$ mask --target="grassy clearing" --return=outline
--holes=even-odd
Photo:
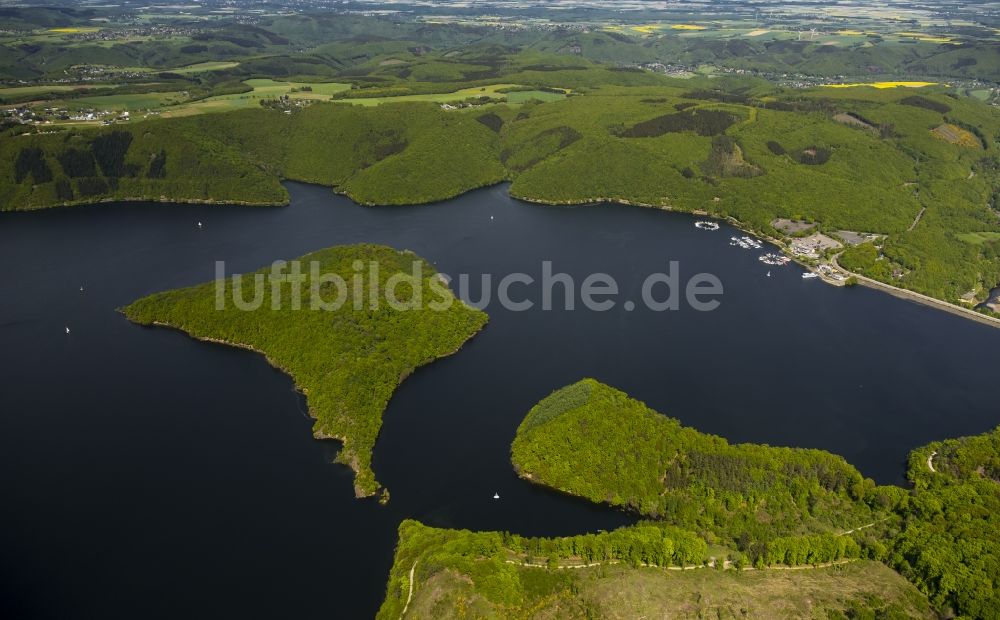
[[[852,126],[858,127],[869,130],[875,130],[876,128],[864,121],[854,116],[844,113],[840,113],[831,117],[837,122]]]
[[[950,123],[945,123],[931,130],[932,134],[936,137],[949,143],[969,148],[981,148],[981,144],[978,138],[970,132],[962,128]]]
[[[988,242],[1000,240],[1000,232],[984,231],[986,232],[973,232],[958,234],[957,238],[967,243],[978,245],[983,245]]]
[[[739,574],[707,570],[666,572],[654,570],[617,568],[603,571],[591,569],[578,577],[582,602],[597,610],[597,617],[608,618],[672,617],[677,618],[828,618],[857,609],[869,608],[882,609],[891,607],[911,618],[933,618],[928,601],[894,571],[877,562],[857,562],[841,566],[813,570],[791,571],[758,571]]]

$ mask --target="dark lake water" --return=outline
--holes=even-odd
[[[901,482],[906,452],[933,439],[983,432],[1000,422],[996,400],[1000,330],[865,289],[838,289],[805,279],[796,265],[767,269],[754,252],[729,246],[732,230],[700,231],[689,216],[621,206],[539,207],[510,200],[504,186],[477,191],[441,204],[403,208],[363,208],[322,188],[290,183],[292,206],[274,209],[179,205],[110,205],[0,215],[0,584],[0,616],[7,618],[134,618],[138,617],[371,618],[381,601],[400,520],[410,517],[438,526],[507,530],[534,535],[573,534],[632,522],[629,516],[532,487],[516,478],[509,465],[509,443],[526,410],[552,390],[587,375],[608,382],[689,425],[739,441],[821,448],[840,454],[881,483]],[[624,299],[635,299],[645,276],[679,260],[682,279],[700,271],[716,274],[726,290],[715,312],[589,311],[511,312],[490,306],[491,323],[456,355],[421,369],[396,391],[373,458],[376,475],[393,495],[389,506],[353,499],[350,471],[330,463],[338,444],[312,440],[304,403],[289,379],[252,353],[191,340],[179,332],[133,326],[114,310],[143,295],[212,279],[215,260],[225,260],[231,271],[245,271],[327,246],[365,241],[414,250],[451,275],[521,271],[539,276],[543,259],[578,279],[596,270],[616,276]]]

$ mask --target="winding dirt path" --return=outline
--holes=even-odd
[[[885,517],[883,518],[846,531],[842,532],[839,536],[847,535],[873,526],[889,519],[889,517]]]
[[[400,619],[401,620],[403,619],[408,609],[408,607],[412,599],[413,592],[415,588],[414,585],[414,574],[417,563],[416,560],[409,571],[408,594],[406,602],[402,611],[401,610]]]
[[[527,563],[507,558],[506,563],[521,566],[550,569],[578,569],[594,567],[605,565],[614,565],[623,563],[619,560],[609,560],[602,562],[596,562],[580,564],[568,564],[551,567],[546,564],[532,563]],[[856,561],[861,558],[846,558],[820,564],[810,565],[805,564],[795,566],[775,565],[769,566],[764,569],[756,569],[752,567],[745,567],[741,570],[802,570],[828,567]],[[691,570],[703,568],[716,568],[716,561],[714,558],[706,564],[682,566],[662,566],[640,562],[640,566],[660,568],[667,570]],[[891,518],[884,517],[866,524],[841,532],[838,536],[848,535],[861,530],[872,527]],[[735,568],[731,560],[723,560],[723,569],[727,570]],[[412,581],[413,571],[411,567],[411,587],[410,594],[412,595]],[[930,457],[927,463],[930,467]]]
[[[847,558],[839,560],[814,565],[806,564],[794,566],[774,565],[759,569],[749,566],[745,566],[740,570],[804,570],[824,568],[858,561],[862,558]],[[560,565],[553,567],[543,564],[520,562],[508,559],[505,563],[521,566],[548,569],[579,569],[621,564],[621,560],[610,560],[603,562],[595,562],[587,564]],[[678,571],[693,570],[707,568],[715,568],[717,562],[713,560],[707,564],[691,565],[682,567],[678,566],[662,566],[640,562],[639,566],[644,567],[658,568],[666,570]],[[723,570],[731,570],[736,569],[732,561],[723,560]],[[873,523],[862,527],[868,527],[875,524]]]
[[[933,458],[937,455],[937,451],[933,451],[928,457],[926,462],[929,470],[933,473],[937,473],[933,465]]]

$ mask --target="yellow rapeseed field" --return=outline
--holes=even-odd
[[[900,32],[894,33],[898,36],[917,39],[918,40],[926,42],[947,43],[952,42],[951,37],[935,36],[922,33],[912,32]]]
[[[96,32],[100,29],[93,27],[63,27],[59,28],[52,28],[48,30],[48,32],[60,34],[70,34],[83,33]]]
[[[886,81],[884,82],[860,83],[826,84],[822,86],[832,88],[841,88],[862,87],[867,86],[882,89],[901,87],[917,88],[936,85],[939,83],[931,82],[905,81]]]

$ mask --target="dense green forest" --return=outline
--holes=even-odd
[[[354,245],[333,247],[300,257],[301,267],[298,281],[272,279],[272,267],[226,279],[222,290],[217,282],[151,295],[123,308],[128,319],[146,325],[165,325],[185,331],[193,337],[244,346],[263,353],[271,363],[287,372],[306,396],[316,437],[340,439],[344,444],[336,459],[354,469],[356,495],[368,497],[380,489],[371,469],[371,452],[381,426],[381,415],[397,385],[420,366],[455,352],[487,323],[486,314],[460,303],[439,281],[432,266],[410,252],[400,252],[384,246]],[[411,274],[415,264],[419,265],[420,285],[410,280],[391,290],[399,301],[412,305],[411,309],[394,308],[385,302],[389,280],[398,274]],[[236,299],[246,303],[259,300],[256,309],[241,309]],[[329,279],[338,274],[347,285],[340,288]],[[355,285],[357,273],[366,274],[361,287]],[[321,304],[333,304],[339,298],[343,304],[331,309]],[[218,309],[218,295],[224,295],[224,309]],[[375,279],[370,277],[372,265],[378,266]],[[283,271],[285,277],[293,273],[290,266]],[[373,306],[370,295],[382,300]]]
[[[593,501],[623,507],[653,519],[663,519],[749,552],[753,563],[784,562],[786,548],[768,553],[765,546],[781,536],[843,532],[880,519],[903,493],[878,488],[841,458],[823,451],[728,443],[722,438],[698,432],[652,410],[623,393],[589,378],[555,392],[535,406],[520,425],[512,446],[512,462],[521,476]]]
[[[384,105],[373,111],[345,104],[315,105],[288,116],[277,110],[253,109],[214,115],[146,122],[112,129],[62,132],[35,136],[18,136],[0,143],[0,161],[11,162],[0,174],[0,200],[6,209],[22,209],[109,199],[168,199],[174,201],[244,202],[254,204],[286,204],[287,193],[278,182],[280,177],[334,186],[359,202],[371,204],[409,204],[444,199],[478,186],[496,183],[504,178],[496,134],[468,115],[448,115],[432,104]],[[114,147],[114,166],[94,166]]]
[[[8,137],[0,141],[0,159],[11,163],[0,171],[0,201],[5,209],[30,209],[55,205],[86,203],[107,199],[233,202],[251,204],[281,204],[287,202],[287,194],[274,175],[266,174],[237,150],[217,139],[180,124],[146,123],[135,127],[63,132],[45,135]]]
[[[936,442],[912,452],[909,459],[908,477],[914,486],[913,496],[900,533],[893,544],[890,563],[928,595],[938,606],[954,610],[965,617],[996,618],[1000,610],[1000,426],[993,431],[982,435]]]
[[[553,539],[532,539],[504,533],[435,529],[407,519],[400,526],[396,553],[379,619],[415,618],[566,618],[715,617],[876,618],[893,619],[934,617],[927,600],[900,576],[876,561],[856,560],[832,566],[799,570],[738,570],[737,564],[709,563],[706,545],[698,536],[661,524],[642,524],[600,534]]]
[[[728,443],[723,439],[686,428],[620,392],[589,378],[561,389],[539,402],[525,417],[512,444],[512,461],[520,474],[529,480],[598,502],[624,507],[664,524],[694,531],[711,543],[735,548],[747,564],[762,568],[776,564],[813,564],[833,558],[861,556],[884,562],[909,579],[941,612],[972,618],[994,617],[1000,606],[1000,523],[1000,428],[983,435],[933,443],[910,453],[908,473],[913,489],[874,485],[839,457],[820,451]]]

